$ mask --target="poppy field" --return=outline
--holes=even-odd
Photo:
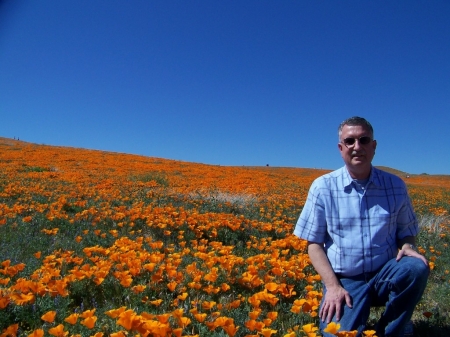
[[[328,171],[311,169],[266,167],[234,167],[200,164],[111,152],[32,144],[0,137],[0,336],[290,336],[319,336],[317,313],[322,294],[320,278],[312,267],[306,251],[306,242],[293,236],[293,228],[303,206],[311,181]],[[427,290],[413,317],[417,336],[437,336],[450,327],[450,254],[448,250],[450,222],[450,176],[412,175],[404,178],[421,224],[418,247],[431,263],[432,270]],[[337,336],[355,336],[350,332],[338,331],[338,326],[330,325],[329,331]],[[367,330],[364,336],[374,336],[374,330]],[[376,322],[376,309],[370,319]]]

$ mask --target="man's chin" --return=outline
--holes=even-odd
[[[359,166],[364,165],[367,163],[366,160],[362,159],[354,159],[356,158],[352,159],[351,164],[355,166]]]
[[[351,168],[356,169],[358,170],[356,171],[365,171],[369,169],[370,165],[370,163],[365,160],[356,161],[352,160],[350,164]]]

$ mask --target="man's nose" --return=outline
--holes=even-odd
[[[357,150],[361,148],[360,140],[357,138],[355,140],[354,146],[353,148]]]

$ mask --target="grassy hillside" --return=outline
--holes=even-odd
[[[32,144],[0,137],[0,336],[123,336],[127,335],[182,336],[313,336],[317,325],[317,309],[322,295],[320,279],[310,264],[305,242],[293,236],[292,232],[312,180],[327,171],[297,168],[251,167],[227,167],[116,153]],[[427,176],[407,179],[413,201],[421,220],[420,249],[432,263],[433,269],[426,295],[414,314],[414,322],[418,336],[440,336],[450,328],[449,269],[449,206],[450,183],[442,177]],[[375,321],[379,313],[374,311],[370,322]]]

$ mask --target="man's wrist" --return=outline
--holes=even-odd
[[[418,251],[416,246],[413,244],[409,243],[405,243],[402,247],[402,249],[407,248],[409,248],[417,252]]]

